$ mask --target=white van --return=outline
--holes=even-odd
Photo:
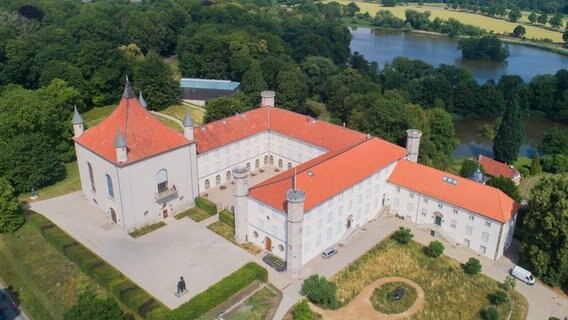
[[[331,247],[327,249],[320,255],[325,259],[328,259],[334,255],[337,254],[337,250]]]
[[[528,284],[529,285],[534,285],[535,283],[535,279],[531,272],[519,266],[515,266],[511,271],[511,275]]]

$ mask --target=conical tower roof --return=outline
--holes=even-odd
[[[120,130],[117,130],[117,133],[114,142],[114,146],[117,148],[126,147],[126,142]]]
[[[75,105],[74,108],[74,112],[72,120],[72,124],[83,124],[84,122],[83,118],[81,116],[78,111],[77,107]]]
[[[142,94],[142,91],[140,91],[139,94],[139,99],[138,99],[141,106],[147,109],[147,104]]]
[[[135,98],[136,97],[129,81],[128,76],[126,76],[126,82],[123,94],[123,97],[127,99]]]
[[[189,111],[186,110],[185,118],[184,118],[183,122],[183,126],[186,127],[193,127],[194,125],[194,123],[190,115]]]

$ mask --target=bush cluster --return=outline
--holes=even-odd
[[[310,301],[314,303],[323,307],[333,308],[336,304],[336,285],[325,278],[325,277],[316,275],[312,275],[305,280],[302,286],[302,290],[306,295]]]
[[[413,234],[412,234],[410,229],[402,227],[399,227],[399,229],[393,233],[392,238],[396,241],[401,244],[407,244],[413,238]]]
[[[238,292],[251,284],[256,280],[264,282],[268,281],[268,273],[266,269],[255,263],[250,262],[239,269],[207,289],[176,309],[172,313],[172,319],[196,319],[223,302]]]
[[[230,226],[235,227],[235,218],[233,213],[225,209],[224,209],[219,212],[219,220],[224,223]]]
[[[314,313],[310,308],[306,299],[303,299],[300,303],[296,304],[292,310],[292,315],[294,320],[312,320],[314,317]]]
[[[491,305],[487,307],[486,307],[480,311],[481,318],[484,320],[498,320],[499,318],[499,313],[495,305]]]
[[[472,257],[465,263],[464,267],[464,271],[468,274],[473,275],[480,273],[482,267],[480,261],[477,259]]]
[[[493,305],[500,305],[509,301],[510,299],[506,291],[499,289],[489,295],[489,299]]]
[[[436,258],[443,254],[444,249],[444,245],[439,241],[438,240],[434,240],[433,242],[432,240],[426,250],[429,257]]]
[[[197,207],[207,212],[209,215],[213,215],[217,214],[217,208],[216,204],[202,197],[196,197],[195,199],[195,203]]]

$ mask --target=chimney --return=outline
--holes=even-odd
[[[408,152],[406,159],[408,160],[416,163],[418,159],[419,149],[420,143],[420,139],[422,135],[422,131],[415,129],[410,129],[408,130],[407,131],[407,135],[406,148]]]
[[[270,107],[274,107],[275,105],[275,92],[273,91],[262,91],[261,94],[261,99],[262,97],[261,103],[261,107],[265,106]]]

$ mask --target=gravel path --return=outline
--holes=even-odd
[[[416,313],[422,309],[424,302],[424,290],[414,282],[405,278],[397,277],[388,277],[377,280],[368,286],[356,297],[343,308],[336,310],[324,310],[311,304],[311,308],[316,312],[322,315],[323,319],[330,320],[336,319],[339,320],[353,320],[376,319],[385,320],[404,319]],[[404,282],[414,287],[417,292],[417,298],[414,304],[405,312],[398,314],[384,314],[377,311],[373,308],[370,299],[375,288],[380,287],[381,285],[390,282]]]

